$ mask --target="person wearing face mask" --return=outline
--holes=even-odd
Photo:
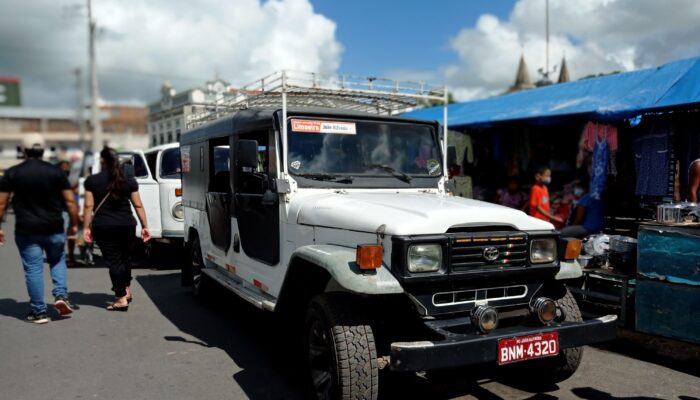
[[[550,206],[548,186],[551,182],[551,169],[547,167],[541,167],[537,169],[535,177],[535,182],[530,192],[529,204],[530,208],[530,215],[534,217],[548,222],[552,221],[560,223],[564,223],[562,219],[550,213]]]
[[[581,238],[603,231],[604,223],[604,216],[602,200],[594,198],[590,193],[583,194],[576,204],[572,217],[571,224],[561,230],[562,236]],[[586,190],[581,188],[581,193]]]

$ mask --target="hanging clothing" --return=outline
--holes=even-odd
[[[664,196],[668,194],[668,182],[670,163],[670,159],[668,137],[668,133],[656,133],[635,137],[632,143],[635,158],[636,180],[636,185],[635,194],[643,196]]]
[[[456,162],[462,169],[463,174],[464,172],[464,166],[474,162],[474,152],[472,140],[470,135],[455,131],[448,131],[448,146],[454,146],[456,151]]]
[[[596,200],[600,200],[604,191],[607,178],[609,153],[608,148],[608,142],[604,139],[600,139],[596,138],[593,150],[593,155],[591,169],[591,177],[589,193],[592,198]]]
[[[584,138],[583,143],[586,150],[593,151],[597,140],[606,140],[608,143],[608,149],[613,152],[618,150],[618,129],[613,125],[589,121],[584,128]]]

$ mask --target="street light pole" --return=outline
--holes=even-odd
[[[91,102],[92,143],[91,147],[93,154],[97,154],[103,145],[102,130],[101,121],[99,117],[98,100],[98,94],[95,52],[95,45],[96,23],[92,15],[92,0],[87,0],[89,31],[89,58],[90,80]]]

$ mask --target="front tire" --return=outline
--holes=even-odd
[[[514,378],[517,383],[521,383],[527,386],[537,388],[541,385],[549,385],[558,383],[568,379],[576,372],[581,362],[583,354],[583,347],[571,347],[573,348],[561,349],[556,357],[547,358],[525,362],[517,367],[518,373],[517,378]],[[565,296],[560,299],[557,302],[566,315],[565,322],[582,322],[583,320],[577,303],[573,295],[567,290]]]
[[[324,400],[335,399],[378,399],[378,370],[376,348],[372,329],[361,310],[351,308],[352,296],[340,293],[320,294],[311,300],[305,321],[304,338],[312,389],[315,398]]]
[[[547,360],[543,360],[545,367],[551,371],[551,381],[557,383],[565,380],[571,377],[577,370],[581,362],[583,354],[583,347],[573,347],[566,349],[562,349],[557,357]],[[583,321],[579,307],[573,295],[567,290],[565,296],[558,301],[559,306],[566,314],[565,322],[581,322]]]

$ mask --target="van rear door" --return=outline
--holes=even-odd
[[[133,165],[133,176],[137,181],[139,185],[139,192],[146,214],[149,227],[152,237],[157,239],[162,237],[162,229],[159,190],[159,185],[153,177],[153,173],[149,168],[143,152],[139,150],[134,151],[120,152],[120,158],[130,158]],[[137,236],[140,236],[141,226],[137,217]]]

